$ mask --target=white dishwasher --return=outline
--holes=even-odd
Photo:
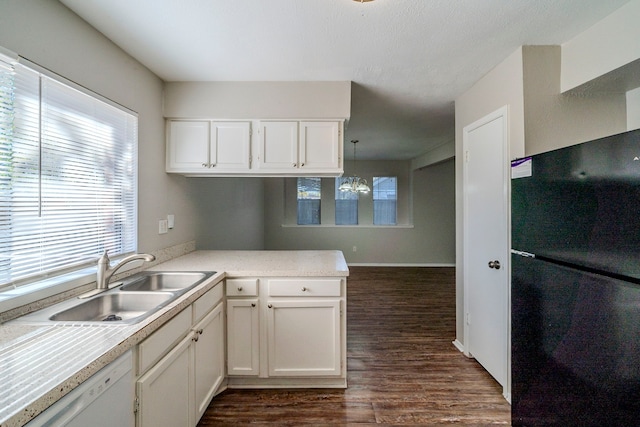
[[[54,404],[26,425],[26,427],[116,427],[133,427],[135,420],[133,412],[133,399],[132,358],[131,351],[129,351],[102,369]]]

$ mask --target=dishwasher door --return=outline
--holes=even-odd
[[[131,350],[101,370],[58,401],[26,425],[26,427],[88,427],[133,427],[135,420],[133,410],[134,397],[133,393],[132,360]]]

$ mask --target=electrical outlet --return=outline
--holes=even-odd
[[[168,221],[166,220],[160,220],[159,223],[159,234],[166,234],[168,231]]]
[[[353,246],[352,251],[355,252],[357,251],[357,247],[355,246]]]

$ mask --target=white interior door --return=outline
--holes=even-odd
[[[509,229],[508,222],[507,111],[505,107],[464,128],[463,132],[464,168],[464,256],[465,330],[466,352],[480,363],[502,386],[506,388],[508,369],[508,345],[509,341],[508,316]]]

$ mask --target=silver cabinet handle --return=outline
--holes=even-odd
[[[256,305],[257,304],[253,303],[252,302],[251,307],[256,307]]]
[[[244,289],[242,288],[244,287],[240,286],[238,287],[237,288],[238,292],[240,292]]]
[[[302,289],[302,292],[306,292],[307,290],[307,288],[306,287],[302,287],[301,291]]]
[[[268,304],[268,308],[272,308],[273,307],[272,304]]]
[[[294,168],[297,167],[297,163],[294,163],[293,166]]]
[[[208,167],[208,164],[206,163],[202,163],[202,167]]]
[[[489,268],[492,268],[497,270],[501,268],[500,262],[497,260],[493,261],[490,261],[488,264]]]
[[[198,331],[197,329],[197,332],[200,336],[203,332],[203,329],[199,329]]]
[[[306,165],[303,163],[302,162],[300,166],[303,167]]]

